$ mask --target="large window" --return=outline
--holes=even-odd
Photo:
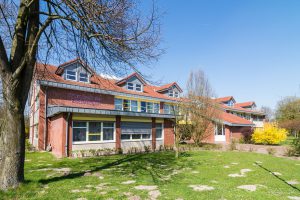
[[[73,122],[73,141],[76,142],[86,141],[88,139],[86,138],[87,132],[87,123],[85,122]]]
[[[147,140],[151,139],[152,131],[152,127],[151,123],[133,122],[122,122],[121,127],[121,131],[122,131],[121,135],[121,139],[124,140]]]
[[[146,112],[147,110],[146,104],[147,106],[146,102],[141,102],[141,112]]]
[[[118,110],[122,110],[123,108],[123,100],[121,99],[115,98],[115,109]]]
[[[114,122],[99,122],[93,121],[89,122],[83,121],[73,121],[73,142],[90,142],[109,141],[113,141],[114,139],[114,133],[115,131]]]
[[[170,110],[170,105],[168,104],[164,104],[163,108],[164,106],[164,114],[170,114],[171,113]]]
[[[162,123],[157,123],[156,126],[156,139],[162,139],[163,133],[163,127]]]
[[[79,81],[82,82],[88,82],[88,77],[87,73],[80,73],[79,76],[80,74],[79,79]]]
[[[221,124],[216,124],[215,127],[215,135],[225,135],[225,129],[223,125]]]
[[[123,102],[123,111],[130,111],[130,100],[124,99]]]
[[[135,100],[131,100],[131,111],[137,112],[138,110],[138,102]]]
[[[89,122],[89,126],[88,139],[90,141],[100,141],[101,139],[101,122]]]
[[[69,80],[75,80],[76,81],[77,80],[76,76],[76,72],[71,70],[66,70],[66,79]]]
[[[106,140],[114,140],[114,123],[112,122],[103,122],[103,138],[104,142]]]
[[[173,90],[169,90],[168,92],[168,96],[173,97],[174,95]]]

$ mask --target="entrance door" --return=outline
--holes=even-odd
[[[215,142],[226,142],[225,132],[225,128],[224,125],[220,124],[216,124],[215,127]]]

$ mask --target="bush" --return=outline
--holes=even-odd
[[[294,140],[292,144],[292,148],[294,153],[294,156],[299,156],[300,154],[300,137],[299,137],[295,139]]]
[[[230,144],[229,146],[229,150],[232,151],[237,150],[237,140],[233,139]]]
[[[287,137],[287,133],[288,133],[286,129],[278,128],[278,125],[275,123],[265,123],[264,128],[262,129],[256,129],[252,135],[252,141],[257,144],[278,144],[281,142],[285,141]]]
[[[273,148],[267,148],[267,151],[269,155],[274,155],[276,152],[277,151]]]

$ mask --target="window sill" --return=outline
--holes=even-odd
[[[114,143],[117,141],[113,140],[108,140],[104,141],[90,141],[76,142],[71,143],[75,145],[92,144],[97,144],[110,143]]]
[[[152,141],[152,139],[133,139],[129,140],[131,139],[127,140],[129,139],[123,140],[121,138],[121,142],[137,142],[148,141]]]

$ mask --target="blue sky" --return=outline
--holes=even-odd
[[[194,69],[202,69],[208,77],[218,97],[231,95],[235,96],[237,101],[255,100],[259,106],[265,105],[274,108],[278,100],[285,96],[300,95],[300,1],[296,0],[187,0],[156,0],[157,6],[165,13],[162,19],[162,34],[163,40],[162,45],[167,52],[149,69],[142,68],[146,73],[151,74],[158,80],[165,82],[177,81],[184,89],[190,71]]]

